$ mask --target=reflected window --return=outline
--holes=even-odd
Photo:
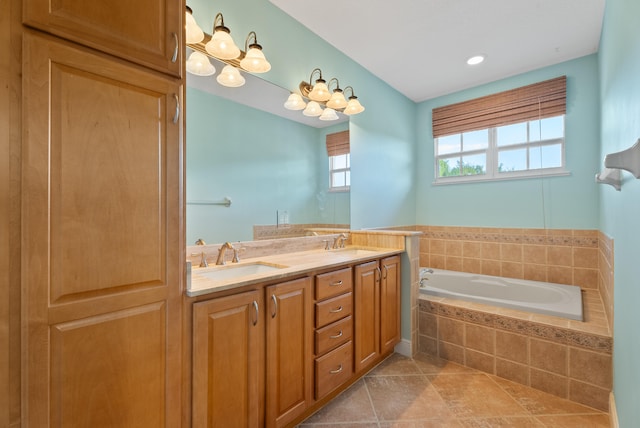
[[[350,153],[329,157],[330,191],[348,191],[350,188]]]

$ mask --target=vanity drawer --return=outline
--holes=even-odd
[[[316,328],[323,327],[331,323],[352,314],[353,294],[350,292],[339,296],[319,302],[315,304],[315,314]]]
[[[316,359],[315,364],[316,392],[315,390],[316,400],[321,398],[351,378],[353,374],[353,342],[350,341],[345,344],[323,356]]]
[[[316,355],[320,356],[330,350],[352,339],[353,323],[352,316],[349,316],[320,329],[316,330],[315,335],[315,345]]]
[[[320,300],[338,295],[352,290],[352,270],[351,267],[323,274],[317,275],[315,281],[315,296],[316,300]]]

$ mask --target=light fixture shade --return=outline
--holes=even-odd
[[[345,108],[347,105],[347,101],[344,96],[342,90],[334,90],[333,94],[332,94],[330,99],[326,104],[326,106],[330,108],[339,110]]]
[[[288,98],[286,102],[284,103],[284,107],[289,110],[301,110],[305,108],[306,104],[300,95],[296,93],[291,93]]]
[[[191,13],[188,10],[186,13],[185,24],[186,44],[192,44],[200,42],[204,39],[204,33],[202,29],[198,25]]]
[[[210,41],[206,42],[205,48],[210,54],[219,59],[228,60],[237,58],[240,54],[240,49],[235,44],[229,33],[222,29],[216,29]]]
[[[230,65],[226,65],[216,79],[218,82],[220,84],[227,87],[239,87],[244,85],[245,81],[244,77],[240,74],[239,70],[234,67]]]
[[[186,62],[186,69],[189,73],[200,76],[209,76],[214,74],[216,70],[214,66],[211,63],[208,57],[202,53],[197,51],[193,51],[190,55]]]
[[[319,119],[323,121],[329,121],[338,120],[339,118],[335,110],[333,109],[328,107],[327,109],[326,107],[320,116]]]
[[[349,98],[349,100],[345,109],[343,113],[347,115],[354,115],[360,113],[366,109],[360,104],[360,102],[356,99],[358,98],[354,96]]]
[[[248,51],[245,56],[240,62],[240,66],[245,70],[254,73],[263,73],[269,71],[271,67],[270,63],[266,59],[261,49],[261,48],[256,47],[260,45],[250,45],[252,46]]]
[[[311,100],[320,102],[324,102],[330,99],[331,95],[329,91],[325,81],[322,79],[318,79],[312,89],[308,95]]]
[[[314,101],[310,101],[307,105],[303,112],[304,116],[314,117],[319,116],[322,114],[323,110],[320,105],[316,102]]]

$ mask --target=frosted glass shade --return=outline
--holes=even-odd
[[[215,67],[211,63],[208,57],[200,52],[194,51],[190,55],[186,62],[186,69],[189,73],[200,76],[209,76],[215,74]]]
[[[360,113],[365,110],[365,109],[355,97],[350,97],[350,100],[349,100],[345,109],[343,113],[347,115],[354,115]]]
[[[306,104],[300,95],[296,93],[291,93],[288,98],[286,102],[284,103],[284,107],[289,110],[301,110],[305,108]]]
[[[269,71],[271,67],[270,63],[266,59],[261,49],[255,47],[251,47],[248,51],[245,56],[240,62],[240,66],[245,70],[254,73],[263,73]]]
[[[331,95],[326,84],[324,80],[318,79],[312,89],[308,96],[312,100],[322,102],[324,102],[330,99]]]
[[[320,115],[319,119],[323,121],[327,121],[338,120],[339,118],[335,110],[331,108],[325,108],[321,115]]]
[[[204,33],[202,29],[198,25],[191,13],[186,12],[185,26],[186,44],[192,44],[200,42],[204,39]]]
[[[342,91],[341,90],[337,90],[332,93],[330,100],[326,103],[326,106],[333,109],[337,109],[339,110],[345,108],[347,105],[347,101],[344,96]]]
[[[216,79],[218,82],[220,84],[227,87],[239,87],[245,84],[245,79],[236,68],[230,65],[226,65]]]
[[[216,30],[213,35],[210,41],[206,43],[205,48],[211,55],[217,58],[225,60],[235,59],[240,55],[240,51],[233,41],[229,33],[223,30]]]
[[[321,115],[323,111],[321,107],[318,103],[314,101],[310,101],[307,105],[303,112],[304,116],[314,117],[319,116]]]

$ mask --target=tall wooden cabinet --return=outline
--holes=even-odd
[[[130,12],[149,22],[150,34],[174,28],[178,42],[182,37],[181,2],[145,2],[60,0],[55,2],[24,0],[24,21],[45,32],[23,28],[22,238],[22,421],[24,426],[71,426],[172,427],[181,425],[181,331],[182,273],[184,242],[182,229],[183,161],[181,102],[182,84],[179,62],[175,66],[168,54],[168,41],[134,28]],[[143,5],[151,7],[151,16],[140,10]],[[142,67],[119,58],[130,60],[153,68]],[[124,6],[133,8],[124,15]]]

